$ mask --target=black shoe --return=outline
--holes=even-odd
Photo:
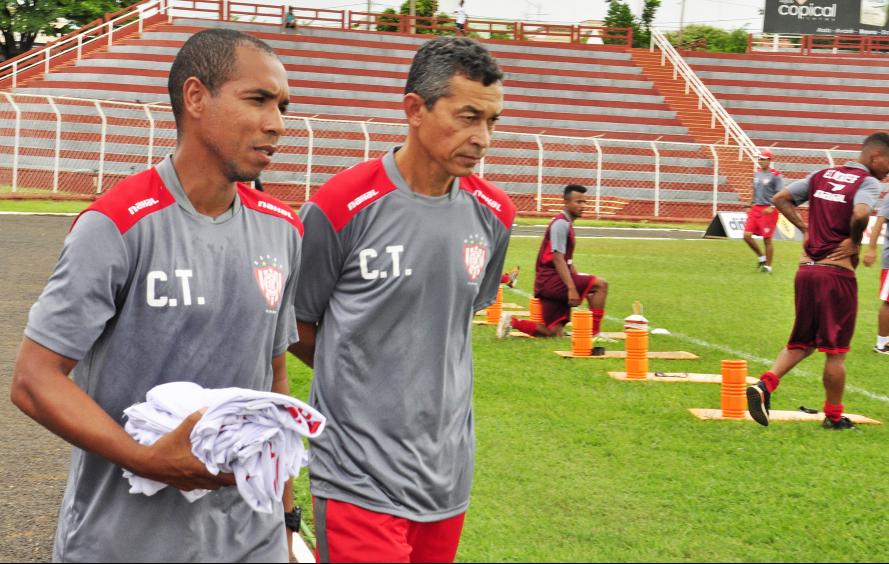
[[[873,349],[875,352],[886,355],[889,355],[889,345],[881,347],[879,345],[875,345]]]
[[[764,382],[760,381],[756,385],[748,387],[746,392],[749,414],[756,422],[764,426],[769,426],[770,395]]]
[[[822,421],[822,427],[826,429],[839,430],[857,430],[858,428],[855,424],[850,421],[847,417],[843,416],[838,421],[834,421],[827,417]]]

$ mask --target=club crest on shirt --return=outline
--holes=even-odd
[[[274,309],[278,305],[282,298],[284,287],[284,273],[278,264],[276,258],[267,255],[254,262],[254,277],[267,304],[270,309]]]
[[[464,240],[463,253],[464,265],[468,274],[470,282],[476,282],[479,278],[484,270],[488,253],[488,249],[487,242],[480,236],[474,235]]]

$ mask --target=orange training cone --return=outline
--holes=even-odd
[[[583,356],[592,356],[592,312],[588,310],[584,310],[576,309],[572,315],[572,352],[574,357]]]
[[[746,360],[722,360],[722,372],[721,405],[723,418],[744,419],[747,405],[746,398],[746,379],[748,372]]]
[[[530,321],[536,323],[543,323],[542,305],[539,299],[532,297],[529,302]]]
[[[495,303],[490,306],[486,309],[486,320],[488,324],[498,324],[503,310],[503,290],[501,286],[498,290]]]
[[[646,329],[626,329],[626,360],[625,369],[628,379],[643,379],[647,377],[648,371],[648,367],[649,335]]]

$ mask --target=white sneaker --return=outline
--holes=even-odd
[[[772,273],[772,267],[767,265],[764,265],[761,267],[761,271],[765,273],[770,274]]]
[[[496,334],[497,339],[503,339],[508,337],[511,329],[511,325],[512,317],[508,312],[503,312],[497,325]]]
[[[880,345],[875,345],[873,349],[875,352],[886,355],[889,355],[889,345],[886,345],[882,347],[878,346]]]

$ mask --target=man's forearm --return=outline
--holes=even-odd
[[[784,199],[776,198],[772,201],[775,206],[790,222],[804,233],[807,231],[808,227],[802,219],[792,202]]]
[[[10,400],[24,413],[55,434],[77,447],[97,455],[132,471],[137,471],[140,465],[138,459],[142,447],[84,391],[67,376],[76,362],[63,358],[25,337],[14,369]]]
[[[881,235],[886,219],[882,216],[878,216],[873,229],[871,235],[869,242],[869,249],[875,252],[877,248],[879,239]]]
[[[571,275],[571,271],[562,253],[555,252],[553,258],[553,262],[556,270],[562,281],[570,292],[577,292],[577,290]]]
[[[863,236],[869,222],[869,216],[860,217],[858,216],[854,216],[851,222],[850,229],[850,239],[856,246],[860,245],[863,239]]]
[[[310,368],[314,368],[314,363],[315,343],[317,331],[317,327],[316,323],[297,320],[297,325],[299,341],[290,346],[288,350]]]

